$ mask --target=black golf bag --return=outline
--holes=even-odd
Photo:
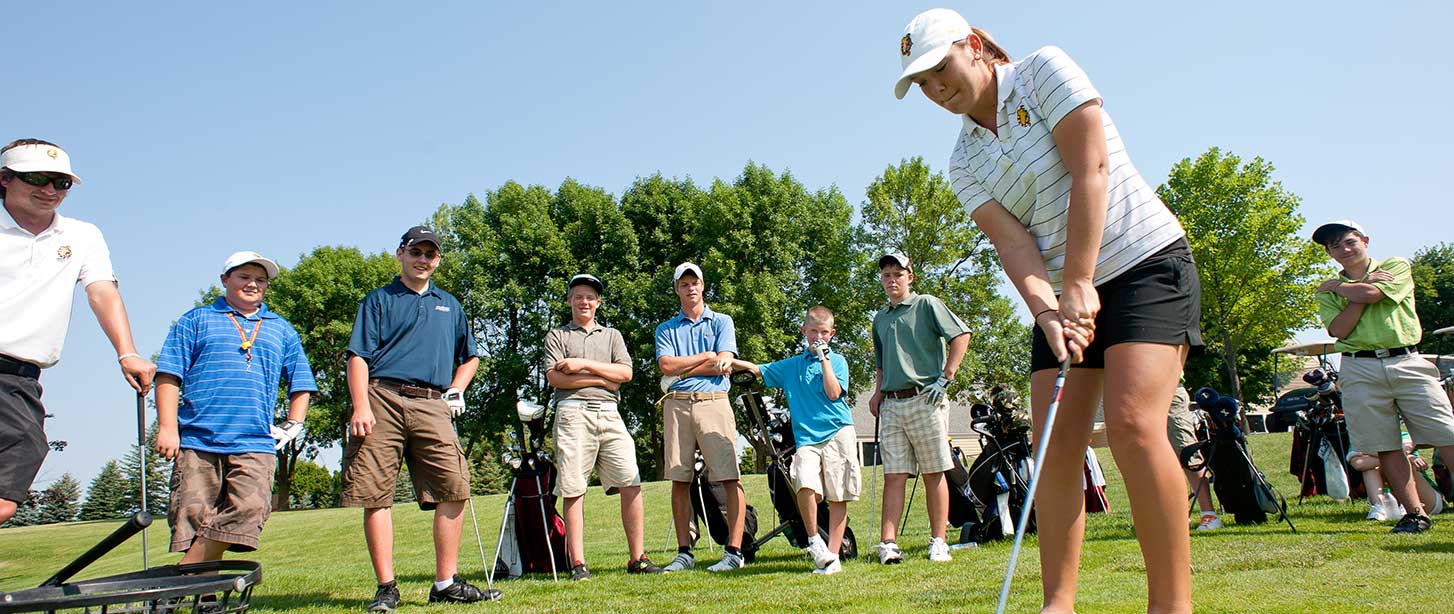
[[[566,546],[564,520],[557,511],[555,489],[558,470],[547,452],[543,451],[544,419],[528,422],[530,435],[527,439],[523,428],[517,423],[517,446],[503,460],[512,473],[508,500],[502,520],[501,539],[497,547],[495,577],[514,578],[527,573],[552,573],[569,571],[571,566]]]
[[[977,516],[961,526],[960,543],[998,540],[1014,534],[1016,522],[1026,501],[1032,472],[1033,454],[1029,438],[1030,426],[1017,410],[1017,397],[1012,390],[997,389],[991,396],[992,404],[977,403],[971,407],[971,428],[980,434],[982,452],[968,469],[968,495]],[[1027,522],[1026,534],[1034,534],[1036,530],[1033,509]],[[951,517],[953,516],[955,493],[951,491]],[[951,477],[951,490],[957,490]]]
[[[1315,369],[1303,376],[1305,382],[1318,388],[1308,398],[1312,405],[1309,410],[1299,413],[1293,432],[1293,440],[1289,463],[1289,472],[1296,476],[1301,484],[1299,496],[1329,495],[1360,499],[1366,497],[1366,490],[1357,470],[1348,465],[1347,456],[1350,446],[1349,434],[1342,410],[1341,393],[1336,387],[1337,373],[1331,370]]]
[[[725,547],[728,543],[729,531],[727,513],[727,502],[725,489],[720,482],[708,482],[704,458],[698,452],[695,457],[693,478],[690,484],[690,494],[694,517],[692,524],[692,541],[694,545],[701,534],[700,526],[706,525],[708,534],[714,542]],[[755,538],[758,528],[758,521],[755,508],[747,504],[741,550],[745,561],[754,562],[757,549]]]
[[[767,469],[769,492],[781,524],[752,544],[755,550],[778,534],[785,533],[790,544],[797,548],[806,548],[809,536],[796,500],[797,490],[791,482],[790,469],[796,447],[793,437],[790,413],[786,408],[768,408],[759,391],[750,389],[758,378],[749,371],[741,371],[732,376],[732,383],[745,391],[737,398],[752,420],[753,426],[749,434],[770,450],[771,461]],[[838,555],[841,560],[852,560],[858,557],[856,538],[850,525],[846,526]],[[818,535],[827,543],[829,511],[827,501],[820,501],[817,509]]]
[[[1269,514],[1274,514],[1296,531],[1286,512],[1286,503],[1255,466],[1246,447],[1245,437],[1238,425],[1239,407],[1235,399],[1224,397],[1211,388],[1200,388],[1194,398],[1197,406],[1208,414],[1209,439],[1185,447],[1180,454],[1180,462],[1185,469],[1192,471],[1207,469],[1212,488],[1224,511],[1232,514],[1238,524],[1266,523]]]

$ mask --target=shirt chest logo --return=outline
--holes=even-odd
[[[1023,104],[1018,107],[1016,114],[1017,124],[1022,127],[1028,127],[1030,124],[1030,119],[1028,111]]]
[[[434,307],[435,311],[448,313],[450,311],[450,307],[442,305],[438,305]]]
[[[61,245],[57,251],[57,259],[63,261],[69,259],[73,253],[72,248],[68,245]]]

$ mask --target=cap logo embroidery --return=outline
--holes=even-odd
[[[905,56],[909,56],[913,45],[913,42],[910,34],[906,33],[901,40],[901,55]]]
[[[1022,127],[1028,127],[1030,124],[1030,120],[1029,115],[1025,107],[1022,104],[1016,111],[1017,122]]]
[[[59,153],[58,149],[51,148],[46,151],[46,154],[52,159],[58,159]]]
[[[72,248],[68,245],[63,245],[59,247],[57,252],[58,260],[66,260],[72,256]]]

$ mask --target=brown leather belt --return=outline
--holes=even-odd
[[[406,398],[419,398],[435,400],[442,399],[442,392],[433,387],[417,385],[386,378],[376,378],[369,381],[369,385],[392,391]]]
[[[892,391],[883,391],[884,398],[901,399],[912,398],[919,394],[920,389],[916,387],[907,388],[907,389]]]
[[[715,400],[728,398],[727,392],[691,392],[673,391],[667,394],[667,398],[678,400],[699,401]]]

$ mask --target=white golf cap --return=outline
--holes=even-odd
[[[895,264],[906,270],[912,271],[909,260],[906,255],[895,253],[882,255],[878,262],[879,267],[882,268],[890,264]]]
[[[1312,235],[1312,240],[1320,245],[1326,245],[1327,242],[1332,239],[1334,234],[1353,230],[1362,235],[1367,235],[1363,228],[1354,221],[1347,219],[1342,219],[1323,224],[1316,228]]]
[[[275,278],[279,273],[279,267],[275,262],[267,258],[256,252],[250,251],[240,251],[234,253],[225,260],[223,273],[224,275],[243,265],[250,264],[256,264],[263,267],[269,279]]]
[[[16,172],[53,172],[66,174],[71,177],[74,182],[81,182],[80,178],[73,172],[68,154],[62,148],[52,145],[31,144],[17,146],[6,151],[0,155],[0,167],[6,168]]]
[[[898,48],[902,64],[902,71],[895,85],[894,92],[896,98],[903,99],[912,83],[913,76],[934,67],[942,61],[953,43],[966,39],[972,32],[970,25],[958,12],[948,9],[938,8],[924,11],[913,18],[906,27]]]
[[[673,277],[673,282],[678,281],[685,274],[690,272],[700,279],[704,281],[704,276],[701,269],[693,263],[689,262],[684,262],[676,266]]]

